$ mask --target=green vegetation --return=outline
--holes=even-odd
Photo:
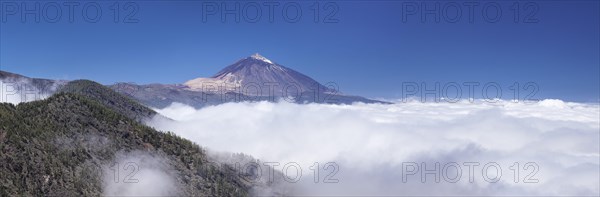
[[[124,115],[132,119],[139,120],[146,118],[150,118],[157,114],[154,111],[140,104],[133,100],[118,93],[114,91],[109,88],[95,82],[87,80],[76,80],[69,83],[59,89],[59,92],[75,93],[76,94],[85,96],[91,99],[99,102],[105,106],[120,114]]]
[[[153,116],[155,112],[95,82],[79,80],[69,83],[53,96],[45,100],[19,104],[15,106],[11,104],[0,103],[0,196],[13,196],[17,195],[34,196],[46,195],[57,196],[96,196],[102,194],[102,181],[100,171],[94,170],[111,162],[118,151],[143,151],[166,158],[173,169],[177,171],[178,183],[182,195],[207,196],[247,196],[252,186],[232,169],[218,168],[212,166],[206,152],[198,145],[168,132],[159,132],[140,123],[141,118]]]

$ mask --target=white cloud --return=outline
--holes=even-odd
[[[113,162],[107,165],[103,166],[102,170],[103,178],[103,195],[108,196],[171,196],[176,195],[178,190],[176,184],[175,178],[172,177],[175,171],[170,169],[168,163],[160,156],[140,151],[135,151],[131,152],[118,152]]]
[[[156,111],[176,121],[157,118],[147,123],[161,130],[168,130],[216,151],[243,152],[262,160],[282,163],[274,169],[281,170],[284,164],[297,161],[302,167],[302,180],[296,185],[298,194],[311,195],[501,195],[598,195],[600,182],[599,160],[600,142],[600,105],[563,102],[559,100],[545,100],[537,103],[515,103],[504,101],[493,103],[463,101],[458,103],[429,103],[411,102],[388,105],[380,104],[365,104],[343,105],[276,103],[263,102],[251,103],[230,103],[198,109],[175,103],[168,107]],[[449,183],[442,178],[440,183],[433,182],[434,175],[426,175],[426,184],[420,181],[420,174],[406,176],[407,182],[403,182],[403,164],[424,162],[429,170],[438,162],[443,166],[455,162],[461,165],[462,174],[458,183]],[[501,166],[502,174],[498,183],[488,183],[482,177],[482,166],[493,162]],[[322,183],[323,179],[334,168],[322,169],[326,162],[335,162],[339,167],[339,171],[333,178],[338,179],[340,183]],[[530,180],[538,179],[539,183],[523,183],[523,179],[534,171],[534,166],[524,169],[527,162],[535,162],[539,170]],[[319,161],[321,169],[318,184],[312,183],[315,172],[308,167]],[[479,162],[474,171],[474,183],[469,182],[469,169],[462,162]],[[519,162],[519,183],[514,182],[514,171],[509,168]],[[494,167],[487,170],[492,173]],[[494,173],[487,174],[493,178]]]

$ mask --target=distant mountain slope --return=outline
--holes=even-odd
[[[0,70],[0,79],[5,82],[14,82],[31,81],[33,86],[40,87],[46,87],[50,88],[53,87],[57,87],[57,85],[65,84],[66,82],[67,81],[59,80],[55,80],[36,78],[32,78],[17,74],[3,71]]]
[[[272,100],[265,96],[254,96],[250,97],[239,93],[231,92],[222,93],[207,91],[194,91],[180,85],[169,85],[157,84],[141,85],[130,83],[118,83],[108,86],[113,90],[136,100],[148,106],[156,108],[164,108],[175,102],[184,104],[199,108],[212,105],[216,105],[228,102],[236,102],[253,100],[257,101],[264,100]]]
[[[202,148],[195,144],[170,133],[160,132],[148,127],[129,117],[138,117],[152,113],[142,106],[134,104],[108,89],[90,81],[73,81],[60,92],[47,99],[15,105],[0,102],[0,162],[0,196],[13,196],[17,195],[34,196],[92,196],[103,195],[102,173],[93,169],[100,169],[115,160],[118,152],[139,152],[163,158],[175,177],[175,184],[179,195],[194,196],[245,196],[251,194],[253,187],[268,187],[268,184],[251,182],[244,178],[245,174],[226,166],[219,168],[209,165],[213,161]]]
[[[85,96],[101,103],[114,111],[126,116],[126,117],[140,121],[147,118],[151,118],[158,113],[141,104],[129,98],[111,90],[111,89],[95,82],[87,80],[76,80],[70,82],[63,86],[58,89],[59,92],[66,92],[73,93]]]
[[[301,73],[276,63],[258,54],[254,54],[238,61],[231,65],[226,67],[210,78],[196,78],[179,85],[170,85],[158,84],[140,85],[129,83],[118,83],[109,87],[118,92],[131,97],[149,106],[163,108],[174,102],[190,105],[196,108],[230,102],[253,101],[273,101],[284,100],[297,103],[316,103],[349,104],[354,102],[373,103],[387,103],[381,101],[373,100],[358,96],[345,95],[338,91],[336,86],[324,85]]]
[[[0,85],[3,85],[0,89],[0,102],[8,102],[15,103],[24,102],[42,99],[47,97],[55,93],[58,88],[67,83],[67,81],[61,80],[52,80],[48,79],[32,78],[0,70]]]

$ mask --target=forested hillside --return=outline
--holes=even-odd
[[[118,152],[131,152],[140,151],[154,156],[163,158],[176,176],[177,195],[244,196],[249,195],[253,184],[245,179],[232,168],[209,165],[211,161],[206,152],[198,145],[167,132],[161,132],[140,123],[137,119],[155,114],[155,112],[122,96],[99,84],[89,81],[77,81],[69,83],[58,93],[45,100],[23,103],[16,105],[0,103],[0,169],[0,196],[26,195],[77,196],[101,195],[103,187],[101,168],[112,162]]]

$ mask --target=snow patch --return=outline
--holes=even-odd
[[[273,62],[265,57],[260,55],[261,54],[256,53],[252,55],[251,58],[258,60],[260,60],[267,63],[272,64],[273,64]]]

